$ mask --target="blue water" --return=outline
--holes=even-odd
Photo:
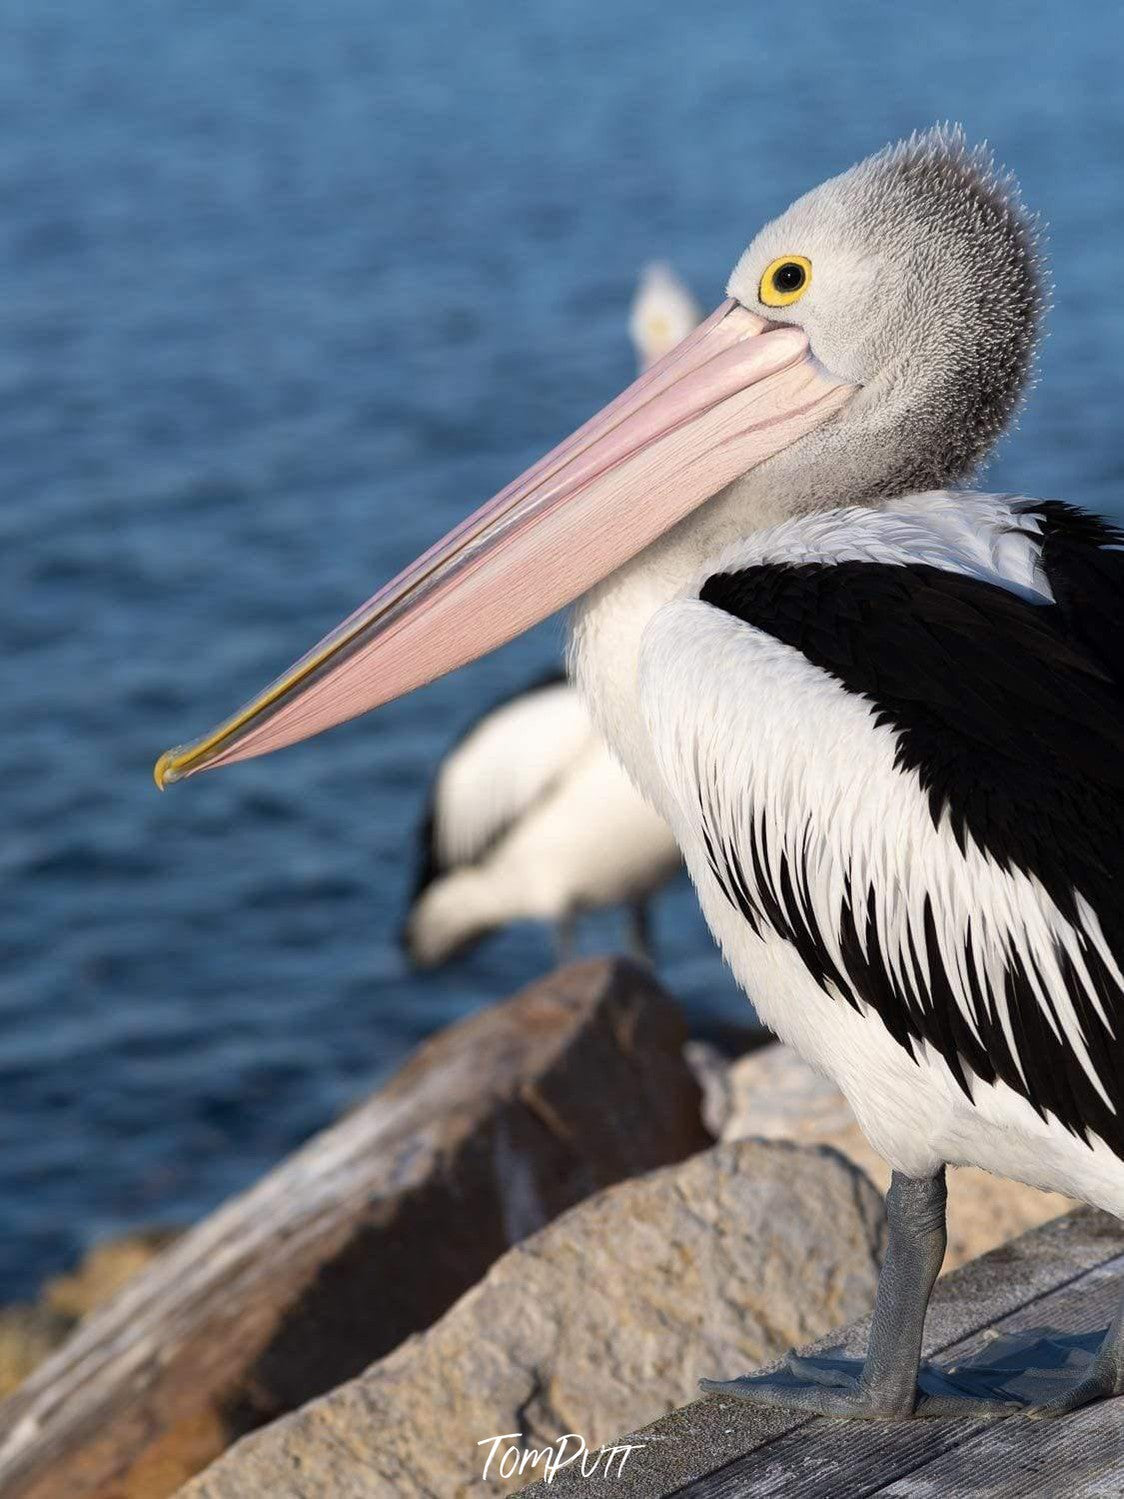
[[[451,975],[411,977],[395,946],[419,808],[435,755],[480,703],[538,672],[558,654],[558,622],[454,677],[324,740],[156,795],[149,774],[155,753],[220,718],[422,547],[611,395],[631,374],[623,314],[639,265],[656,255],[672,260],[710,305],[752,229],[802,189],[910,128],[951,116],[997,143],[1050,223],[1057,299],[1039,387],[992,480],[1112,509],[1122,491],[1124,122],[1119,106],[1121,24],[1115,7],[949,6],[766,6],[698,0],[689,7],[589,0],[488,7],[364,0],[176,2],[169,0],[8,0],[0,17],[0,657],[3,915],[0,928],[0,1299],[25,1293],[91,1239],[138,1222],[190,1220],[256,1175],[347,1104],[434,1027],[511,990],[549,965],[546,935],[523,928],[483,946]],[[661,908],[662,972],[698,1020],[743,1012],[683,887]],[[585,932],[590,951],[617,940],[608,918]]]

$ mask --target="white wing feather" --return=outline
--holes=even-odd
[[[435,851],[441,868],[450,869],[473,862],[577,761],[595,738],[589,717],[574,688],[567,681],[536,689],[504,704],[484,717],[446,759],[437,778],[434,806]]]

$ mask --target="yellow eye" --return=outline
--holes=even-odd
[[[808,258],[797,255],[785,255],[771,262],[763,274],[759,288],[759,300],[767,306],[780,307],[791,305],[802,297],[810,284],[812,277],[812,265]]]

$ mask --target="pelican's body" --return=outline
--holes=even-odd
[[[420,684],[577,597],[571,660],[596,722],[638,785],[672,823],[714,934],[764,1018],[843,1088],[872,1143],[892,1162],[888,1241],[864,1364],[791,1358],[786,1367],[718,1386],[749,1401],[838,1416],[1007,1415],[1027,1401],[1005,1370],[982,1393],[961,1372],[934,1394],[919,1367],[925,1309],[944,1254],[945,1163],[969,1161],[1124,1214],[1124,649],[1124,536],[1066,505],[946,491],[972,475],[1012,418],[1032,365],[1044,295],[1034,233],[1011,182],[956,132],[935,131],[880,153],[806,195],[752,240],[728,281],[729,300],[648,375],[370,601],[239,716],[159,763],[159,781],[279,746]],[[1124,1302],[1089,1368],[1069,1391],[1034,1412],[1054,1416],[1124,1390]]]
[[[624,905],[630,907],[633,945],[640,956],[649,957],[647,902],[680,868],[680,854],[667,824],[637,790],[594,728],[579,693],[561,675],[536,684],[489,710],[448,751],[436,775],[422,829],[420,869],[404,937],[409,956],[422,967],[442,963],[484,934],[521,919],[555,923],[562,956],[568,951],[574,917],[602,907]],[[630,313],[629,328],[639,368],[645,370],[688,335],[700,316],[689,293],[668,268],[654,264],[642,274]]]
[[[1124,904],[1087,845],[1097,839],[1111,868],[1124,833],[1124,713],[1113,665],[1124,607],[1124,535],[1062,505],[968,493],[938,492],[788,521],[731,547],[639,627],[635,701],[623,705],[601,690],[631,633],[625,608],[606,626],[604,600],[578,615],[575,646],[580,678],[647,791],[674,829],[711,930],[762,1019],[842,1088],[871,1144],[897,1172],[930,1179],[946,1164],[970,1164],[1124,1214],[1124,1063],[1111,996],[1122,978],[1114,956]],[[1116,611],[1107,619],[1091,602],[1068,606],[1100,573],[1117,580]],[[1095,828],[1066,825],[1095,806]],[[1083,903],[1080,888],[1099,893],[1098,910]]]

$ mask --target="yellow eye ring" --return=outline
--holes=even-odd
[[[803,296],[811,283],[812,275],[811,260],[799,255],[784,255],[772,261],[763,274],[759,287],[759,300],[769,307],[783,307],[793,304]]]

